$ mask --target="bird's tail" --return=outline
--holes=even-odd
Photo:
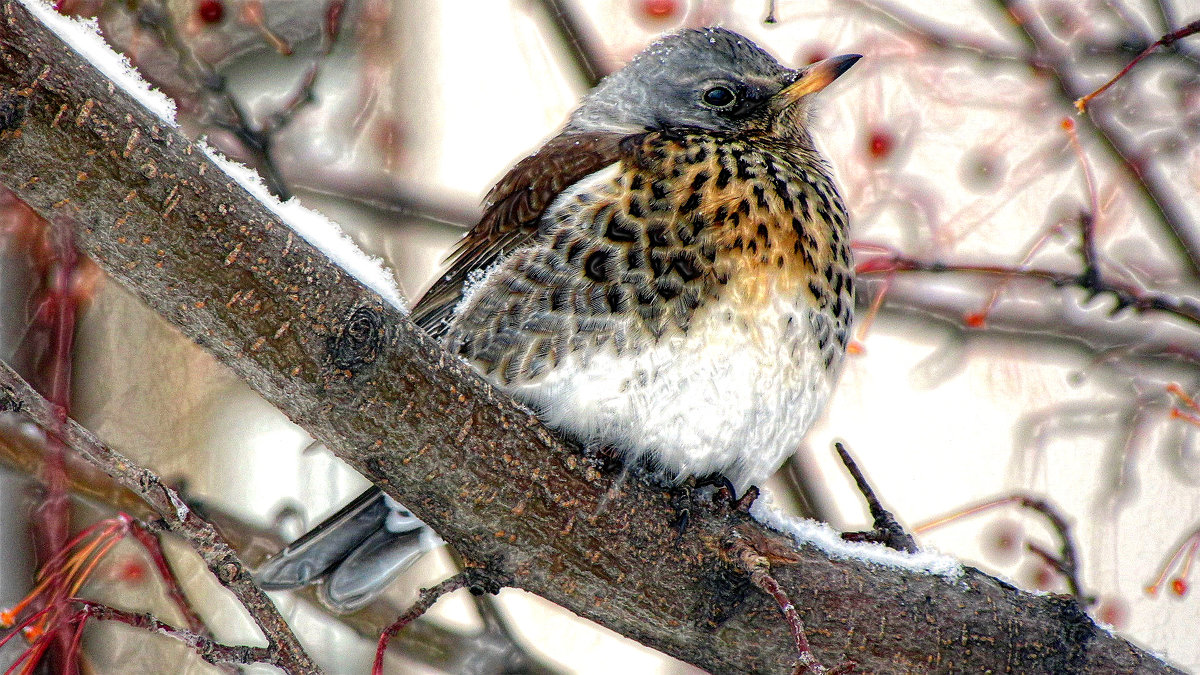
[[[256,572],[256,581],[266,590],[291,589],[322,581],[319,594],[322,601],[337,612],[352,612],[368,604],[397,576],[411,565],[424,553],[440,545],[442,541],[430,528],[374,486],[336,513],[267,560]]]

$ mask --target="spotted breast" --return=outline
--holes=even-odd
[[[445,338],[447,346],[537,412],[550,425],[586,443],[613,446],[632,458],[646,458],[670,479],[719,472],[740,488],[766,477],[799,442],[827,398],[843,356],[854,306],[845,210],[824,162],[816,153],[771,136],[653,132],[626,143],[627,156],[580,181],[558,197],[541,218],[537,235],[469,289]]]

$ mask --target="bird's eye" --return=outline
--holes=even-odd
[[[734,104],[736,100],[736,96],[728,87],[722,86],[716,86],[706,90],[702,97],[705,104],[715,108],[727,108]]]

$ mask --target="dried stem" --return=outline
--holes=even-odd
[[[1200,32],[1200,20],[1196,20],[1179,29],[1168,33],[1164,35],[1140,53],[1126,66],[1112,78],[1096,90],[1076,99],[1074,103],[1080,113],[1086,113],[1090,101],[1107,90],[1132,70],[1138,63],[1161,47],[1168,46],[1179,40]]]

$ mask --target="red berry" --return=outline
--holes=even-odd
[[[1178,576],[1177,578],[1171,580],[1171,586],[1172,592],[1181,597],[1186,595],[1188,593],[1189,587],[1187,580]]]
[[[1115,598],[1105,598],[1100,603],[1095,612],[1097,619],[1106,624],[1118,628],[1124,627],[1128,617],[1128,609],[1126,605],[1122,600]]]
[[[877,129],[872,131],[868,138],[868,151],[872,158],[876,160],[882,160],[887,158],[893,151],[895,142],[893,136],[885,130]]]
[[[206,23],[214,24],[219,22],[223,19],[224,11],[224,6],[221,0],[200,0],[197,6],[197,13],[200,19]]]
[[[136,584],[141,582],[146,578],[147,570],[144,564],[137,560],[130,559],[122,562],[115,571],[116,578],[127,583]]]
[[[818,45],[810,47],[806,53],[798,54],[796,61],[808,65],[816,63],[829,57],[829,50],[823,46]]]
[[[658,20],[666,19],[676,15],[679,10],[679,3],[675,0],[641,0],[638,4],[638,8],[641,14],[648,18]]]

